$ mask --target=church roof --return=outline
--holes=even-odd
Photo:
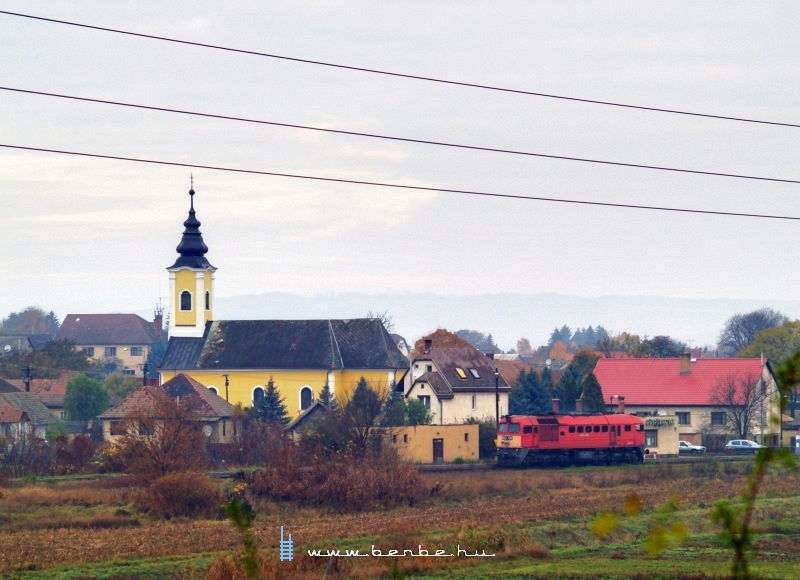
[[[185,229],[180,242],[176,249],[180,256],[169,269],[182,268],[187,268],[202,269],[213,268],[204,255],[209,251],[203,240],[202,235],[199,229],[201,222],[197,219],[193,205],[193,198],[195,191],[191,188],[189,192],[190,198],[190,207],[188,219],[184,223]]]
[[[171,338],[160,368],[169,370],[214,369],[407,369],[410,365],[379,320],[370,318],[345,320],[273,320],[217,321],[208,323],[203,338]]]

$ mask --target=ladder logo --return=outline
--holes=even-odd
[[[281,537],[280,542],[280,561],[293,561],[293,548],[292,535],[288,533],[288,539],[284,539],[284,528],[282,525],[280,528]]]

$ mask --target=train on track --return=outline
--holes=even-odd
[[[628,414],[571,414],[550,413],[541,415],[521,416],[515,415],[502,417],[499,424],[496,441],[498,467],[594,465],[605,465],[643,462],[645,451],[644,423],[640,417]]]

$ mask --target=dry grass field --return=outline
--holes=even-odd
[[[320,578],[330,563],[329,577],[456,576],[597,577],[622,578],[723,577],[728,573],[731,554],[720,546],[709,512],[719,499],[735,500],[744,488],[748,463],[708,463],[692,465],[649,464],[640,466],[559,470],[483,471],[425,474],[426,499],[411,507],[366,509],[353,513],[307,508],[250,498],[257,514],[253,529],[259,547],[262,577]],[[159,519],[136,510],[136,495],[143,491],[131,478],[17,483],[0,489],[0,570],[4,577],[67,578],[224,578],[237,572],[234,556],[242,550],[241,534],[225,519]],[[777,468],[771,470],[758,505],[758,538],[752,550],[753,570],[761,577],[784,578],[800,566],[796,540],[800,527],[800,476]],[[341,557],[334,559],[308,556],[307,549],[349,549],[369,553],[373,546],[384,553],[396,549],[482,552],[494,557]],[[687,530],[683,538],[668,538],[658,553],[647,553],[644,542],[654,528],[678,521]],[[278,558],[281,525],[294,541],[294,560],[282,563]],[[615,514],[619,524],[607,535],[597,533],[598,522],[608,513]],[[622,513],[632,497],[641,508],[635,516]],[[234,493],[232,481],[220,481],[227,494]],[[662,507],[671,501],[675,507],[665,511]],[[248,490],[235,490],[246,497]]]

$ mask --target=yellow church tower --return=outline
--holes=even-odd
[[[175,263],[168,268],[170,283],[170,312],[169,337],[203,337],[206,322],[213,320],[214,276],[216,269],[208,261],[205,256],[208,251],[199,229],[201,222],[196,218],[193,203],[195,192],[193,187],[189,190],[190,200],[189,218],[184,222],[185,229],[180,242],[176,249],[179,255]]]

